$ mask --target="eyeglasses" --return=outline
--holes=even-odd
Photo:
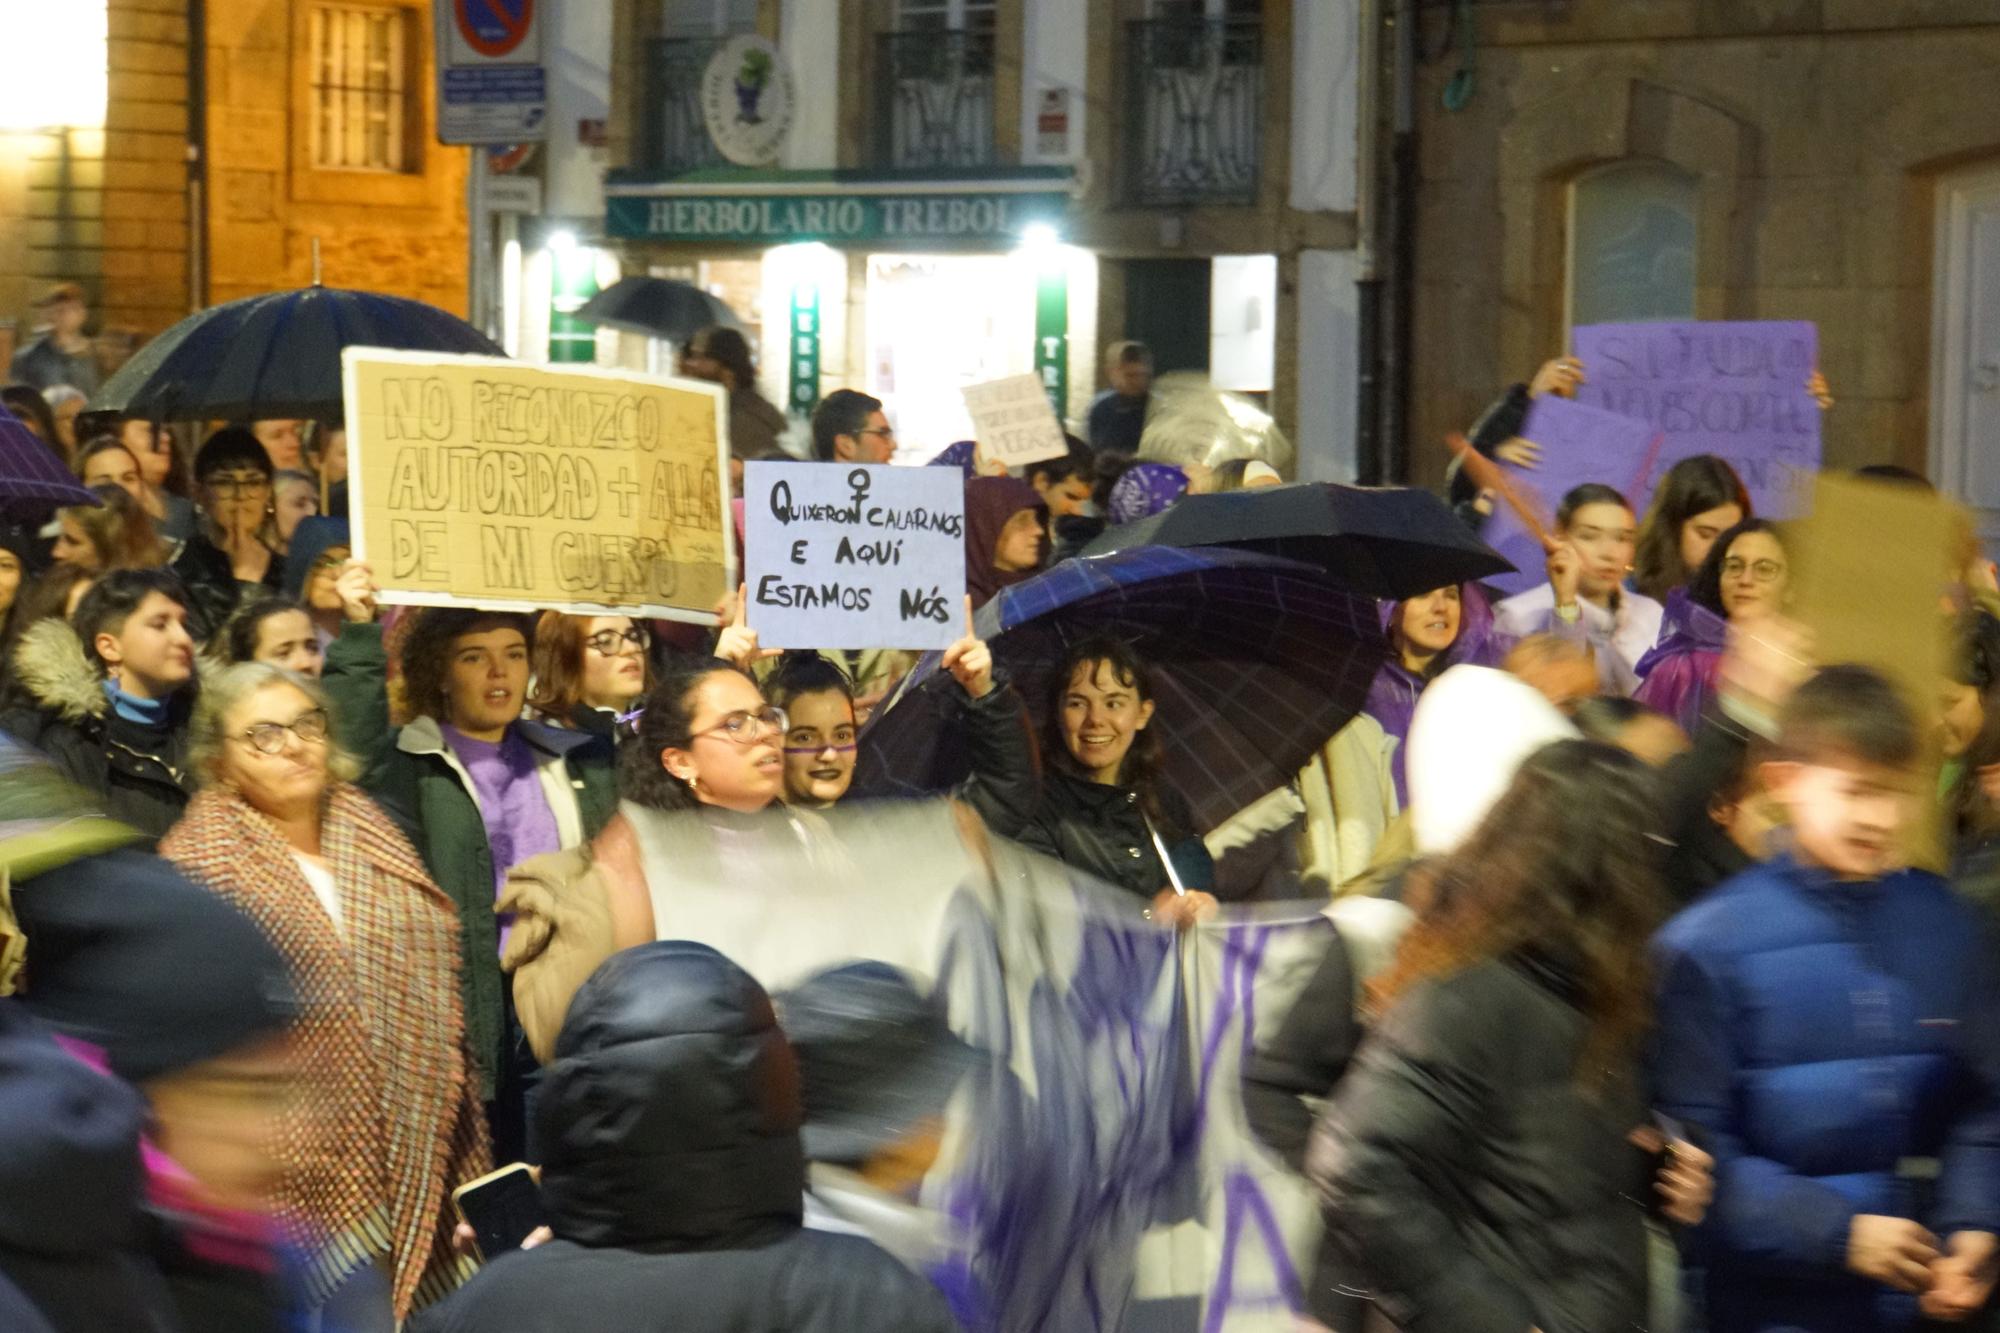
[[[597,632],[584,640],[586,646],[607,657],[621,653],[623,644],[633,646],[643,652],[650,646],[650,632],[643,627],[636,624],[623,631],[608,629]]]
[[[349,557],[349,551],[345,548],[334,547],[321,554],[313,563],[312,569],[316,571],[341,567]]]
[[[729,714],[715,726],[692,734],[691,739],[712,735],[720,735],[734,744],[746,747],[758,740],[766,731],[782,736],[788,729],[788,717],[783,709],[773,706],[756,711],[739,710]]]
[[[287,733],[297,737],[300,742],[307,745],[319,744],[326,740],[329,729],[329,718],[326,710],[315,708],[301,714],[289,724],[267,721],[254,724],[242,732],[239,737],[261,754],[274,755],[281,753],[285,747]]]
[[[1754,583],[1767,584],[1779,578],[1785,571],[1785,567],[1781,562],[1767,558],[1752,562],[1734,557],[1724,560],[1721,571],[1723,577],[1727,579],[1741,579],[1747,572]]]
[[[270,479],[254,474],[242,474],[233,476],[214,476],[207,479],[204,484],[217,498],[235,498],[268,490],[271,484]]]
[[[876,435],[885,438],[895,438],[894,428],[866,426],[854,433],[861,435]]]

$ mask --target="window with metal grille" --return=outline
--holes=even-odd
[[[318,168],[399,172],[411,170],[407,149],[408,94],[407,17],[405,11],[343,5],[318,5],[311,11],[312,125],[313,163]]]

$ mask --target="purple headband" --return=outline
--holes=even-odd
[[[1180,468],[1165,463],[1137,463],[1126,471],[1113,486],[1108,499],[1108,518],[1115,524],[1128,523],[1160,512],[1184,495],[1188,488],[1188,478]]]

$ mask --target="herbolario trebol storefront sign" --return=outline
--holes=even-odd
[[[1060,223],[1070,195],[1046,181],[911,182],[837,181],[830,177],[809,181],[675,183],[671,186],[608,186],[606,228],[610,237],[643,240],[771,245],[816,241],[839,247],[859,244],[937,248],[986,248],[1014,243],[1034,223]]]

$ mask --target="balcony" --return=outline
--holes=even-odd
[[[877,166],[890,169],[927,170],[995,165],[995,40],[991,30],[920,30],[882,34],[878,40],[873,156]]]
[[[1138,207],[1176,207],[1254,204],[1258,187],[1264,90],[1261,24],[1255,19],[1133,21],[1127,26],[1124,140],[1122,193],[1126,205]]]
[[[673,176],[705,168],[728,165],[709,136],[701,104],[702,77],[710,59],[728,38],[696,38],[650,39],[646,45],[640,169],[652,176]]]

